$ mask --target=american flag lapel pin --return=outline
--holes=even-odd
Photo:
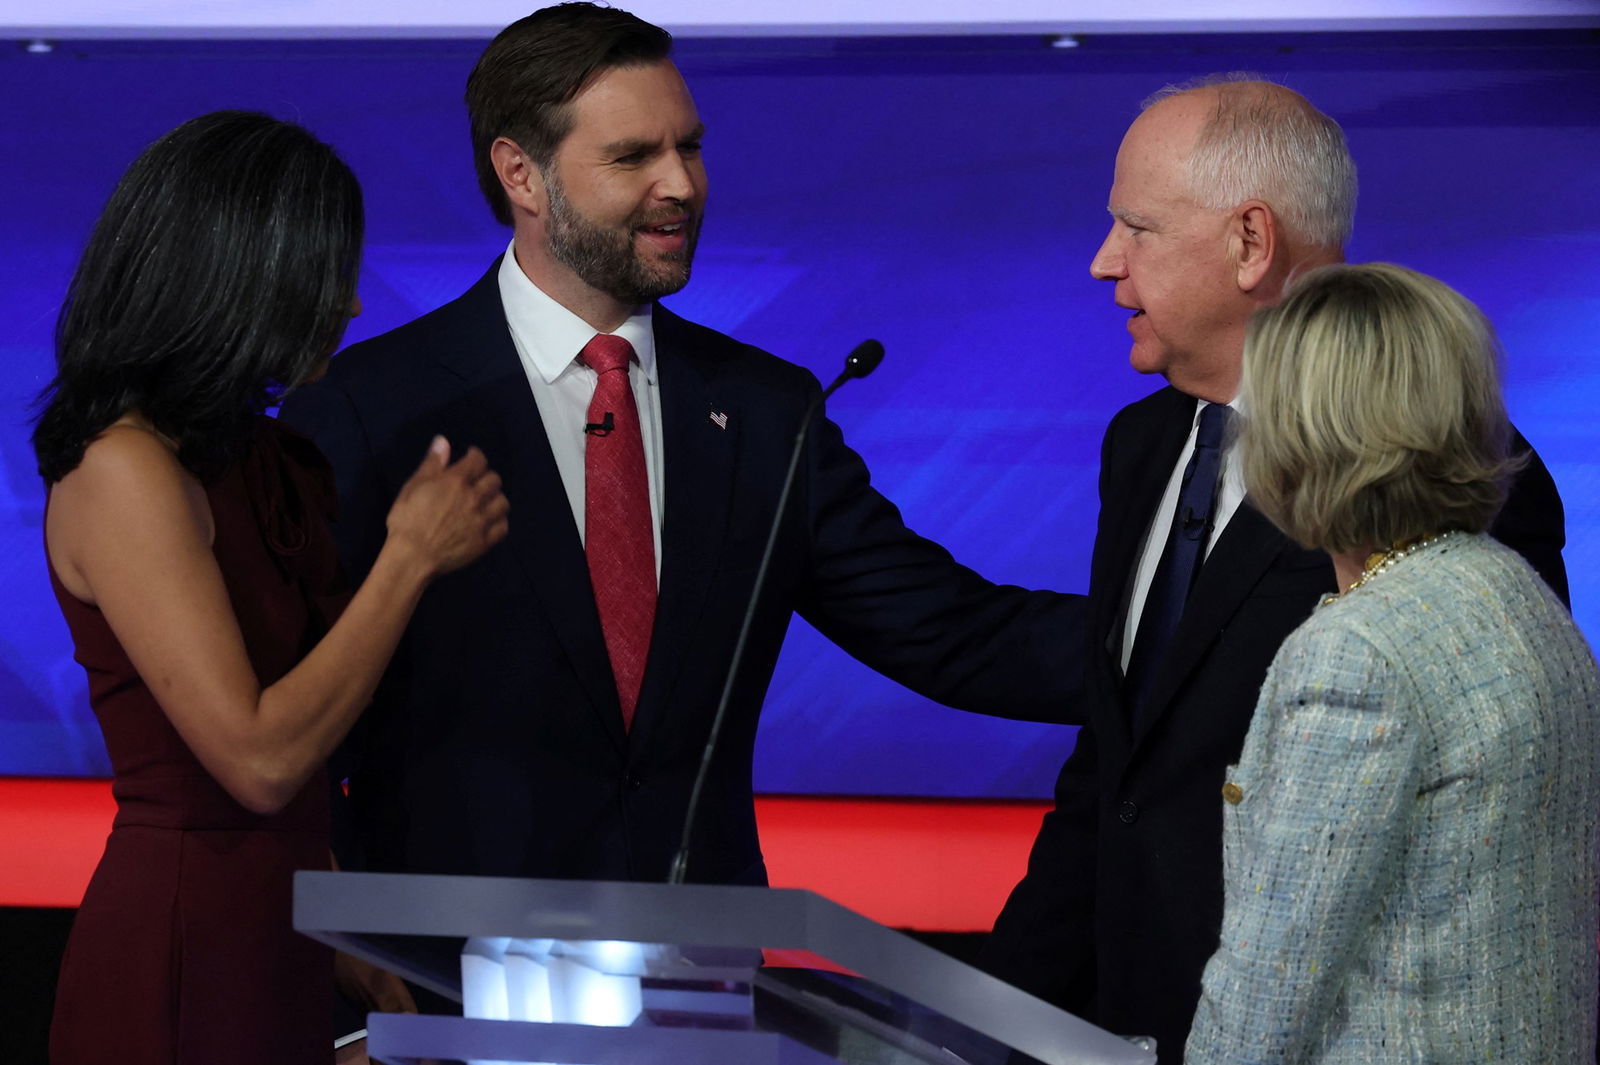
[[[728,416],[726,412],[713,410],[709,414],[709,420],[719,429],[725,430],[727,426]]]

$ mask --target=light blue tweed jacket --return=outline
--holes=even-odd
[[[1232,783],[1238,788],[1224,812],[1225,914],[1219,950],[1208,963],[1186,1057],[1188,1063],[1506,1063],[1556,1065],[1593,1061],[1596,1009],[1596,833],[1600,810],[1600,676],[1593,656],[1565,610],[1517,555],[1487,537],[1456,533],[1414,553],[1346,595],[1323,605],[1285,642],[1268,673]]]

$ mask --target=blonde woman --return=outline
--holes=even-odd
[[[1285,301],[1253,319],[1244,356],[1242,458],[1250,500],[1291,538],[1332,556],[1340,588],[1284,643],[1267,675],[1241,757],[1223,789],[1225,913],[1219,949],[1208,964],[1187,1052],[1188,1062],[1573,1062],[1593,1060],[1596,1011],[1596,824],[1600,785],[1600,677],[1592,654],[1561,604],[1520,557],[1486,535],[1511,472],[1493,332],[1477,309],[1443,283],[1394,265],[1327,266],[1302,278]]]

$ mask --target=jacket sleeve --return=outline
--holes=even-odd
[[[1086,602],[1082,596],[997,585],[955,561],[943,547],[907,529],[897,508],[873,488],[864,461],[846,445],[836,424],[819,416],[812,426],[798,506],[803,507],[808,528],[808,574],[800,595],[798,611],[824,635],[863,663],[925,696],[960,709],[1017,719],[1080,724]]]

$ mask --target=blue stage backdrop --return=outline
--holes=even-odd
[[[1302,91],[1345,126],[1362,173],[1354,260],[1393,260],[1439,275],[1482,305],[1504,336],[1512,415],[1548,461],[1566,499],[1573,600],[1585,630],[1600,634],[1600,513],[1595,509],[1600,371],[1591,351],[1600,324],[1600,42],[1591,33],[1393,35],[1087,38],[1070,51],[1033,39],[686,41],[679,54],[706,123],[712,202],[692,285],[668,303],[681,312],[831,376],[859,338],[879,336],[889,353],[877,375],[840,393],[830,411],[912,524],[991,577],[1027,585],[1083,590],[1095,518],[1098,439],[1113,412],[1159,384],[1129,371],[1124,314],[1086,268],[1108,224],[1104,208],[1116,146],[1140,99],[1166,82],[1215,70],[1254,69]],[[0,48],[0,191],[6,239],[0,263],[0,581],[0,774],[100,775],[108,765],[47,581],[41,547],[42,491],[27,442],[27,404],[50,375],[52,318],[88,229],[121,171],[145,143],[182,120],[217,107],[256,108],[303,122],[343,151],[368,190],[369,238],[355,339],[389,329],[456,296],[507,242],[476,194],[460,97],[478,42],[65,42],[46,54]],[[870,674],[797,623],[767,704],[756,782],[765,791],[1007,797],[1044,796],[1072,740],[1072,729],[983,720],[931,705]],[[515,520],[542,520],[524,505]]]

